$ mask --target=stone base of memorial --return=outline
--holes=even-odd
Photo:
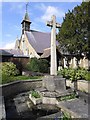
[[[42,89],[39,90],[38,88],[38,92],[42,94],[42,103],[45,104],[56,104],[54,105],[58,104],[58,100],[56,100],[64,96],[71,96],[69,95],[73,94],[73,91],[68,89],[67,91],[66,86],[66,79],[64,78],[61,77],[63,76],[55,76],[47,75],[43,78],[42,85]]]
[[[53,92],[58,92],[56,91],[61,92],[65,92],[66,90],[66,79],[59,76],[55,76],[47,75],[43,78],[43,84],[42,82],[44,88],[45,87],[48,91]]]
[[[29,96],[30,99],[33,103],[35,105],[42,103],[42,98],[37,98],[33,97],[30,93]]]

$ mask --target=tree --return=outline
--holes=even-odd
[[[79,54],[83,53],[87,53],[90,49],[88,45],[88,22],[90,21],[90,17],[88,15],[88,7],[90,3],[90,2],[83,2],[80,6],[76,6],[71,12],[69,9],[68,13],[65,14],[65,18],[63,20],[62,27],[61,27],[57,36],[57,40],[59,41],[60,45],[61,46],[59,46],[62,51],[65,52],[67,51],[72,54],[75,53],[79,53]]]

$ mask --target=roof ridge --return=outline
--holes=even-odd
[[[27,32],[37,32],[50,34],[50,32],[43,32],[45,31],[41,32],[43,31],[33,30],[29,30],[31,31],[24,31]]]

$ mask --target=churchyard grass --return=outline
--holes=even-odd
[[[0,80],[0,84],[4,84],[8,83],[19,80],[37,80],[42,78],[42,76],[29,76],[21,75],[23,76],[17,75],[19,76],[8,76],[10,77],[5,76]],[[6,79],[6,77],[7,77],[7,78]]]

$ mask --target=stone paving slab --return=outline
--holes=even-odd
[[[59,102],[57,106],[59,107],[64,111],[65,111],[71,115],[72,117],[77,118],[88,118],[88,104],[83,101],[80,101],[82,100],[75,98],[77,99],[74,99],[72,100]]]

